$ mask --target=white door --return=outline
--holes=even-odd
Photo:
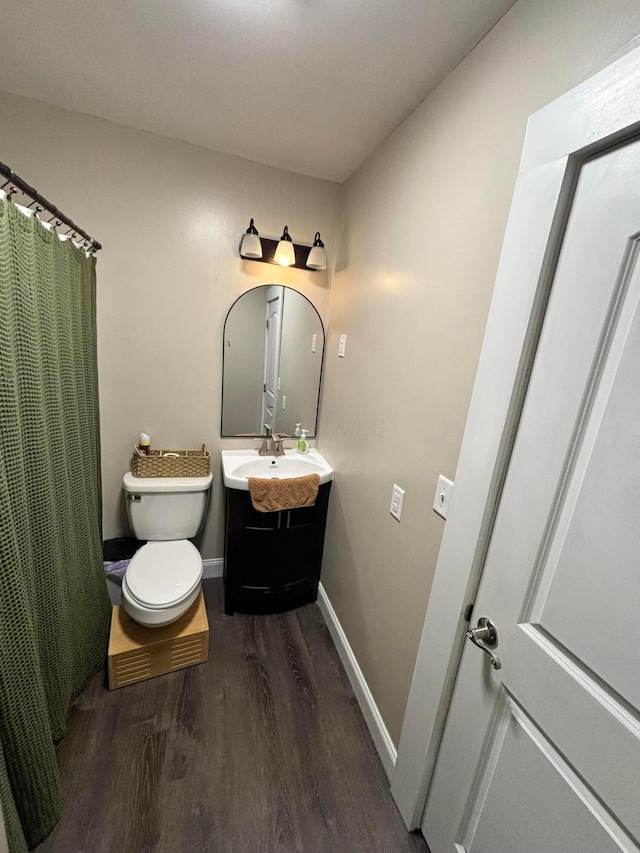
[[[466,642],[421,827],[433,853],[603,853],[640,850],[640,270],[640,142],[635,141],[586,162],[581,168],[522,413],[470,626],[475,627],[480,617],[490,617],[497,628],[500,669],[492,669],[488,654]]]
[[[263,426],[272,431],[275,429],[275,425],[278,391],[281,333],[281,321],[283,306],[283,286],[273,286],[267,289],[266,300],[265,362],[264,367],[264,375],[262,417]]]

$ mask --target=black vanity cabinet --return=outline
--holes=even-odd
[[[226,489],[225,563],[224,567],[225,613],[231,615],[236,611],[253,614],[274,613],[285,611],[316,600],[321,567],[329,495],[331,483],[320,485],[315,504],[310,507],[267,513],[258,512],[253,508],[249,492],[235,489]]]

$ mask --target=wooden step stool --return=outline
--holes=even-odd
[[[169,625],[156,628],[144,627],[135,622],[120,605],[113,606],[108,653],[108,667],[109,689],[112,690],[160,675],[208,661],[209,627],[202,590],[191,608],[177,620]]]

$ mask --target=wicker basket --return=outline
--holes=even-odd
[[[133,446],[133,454],[131,470],[134,477],[144,478],[177,477],[207,477],[210,473],[210,454],[205,445],[199,450],[163,450],[151,449],[148,454],[143,453],[137,446]]]

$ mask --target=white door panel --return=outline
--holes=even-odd
[[[640,280],[637,234],[640,230],[640,144],[636,141],[584,164],[580,174],[471,624],[488,615],[498,627],[501,670],[491,670],[485,653],[469,644],[464,652],[422,826],[433,853],[511,853],[535,849],[543,853],[639,850],[640,826],[640,680],[637,662],[640,637]]]
[[[640,707],[640,680],[637,660],[629,652],[640,647],[640,347],[640,314],[636,306],[636,313],[610,393],[608,383],[603,379],[599,392],[606,407],[601,422],[591,424],[599,427],[592,444],[586,435],[574,469],[557,529],[554,533],[540,588],[532,609],[532,618],[611,687],[636,707]],[[585,631],[585,624],[601,624],[601,630]]]
[[[608,815],[558,752],[513,700],[506,695],[492,730],[492,740],[488,743],[482,774],[484,784],[477,789],[462,823],[460,850],[467,850],[471,853],[495,853],[502,850],[511,853],[556,852],[579,849],[587,853],[618,853],[625,848],[625,835],[611,829]],[[505,822],[505,813],[512,817]],[[521,772],[524,767],[528,768],[528,773]]]

